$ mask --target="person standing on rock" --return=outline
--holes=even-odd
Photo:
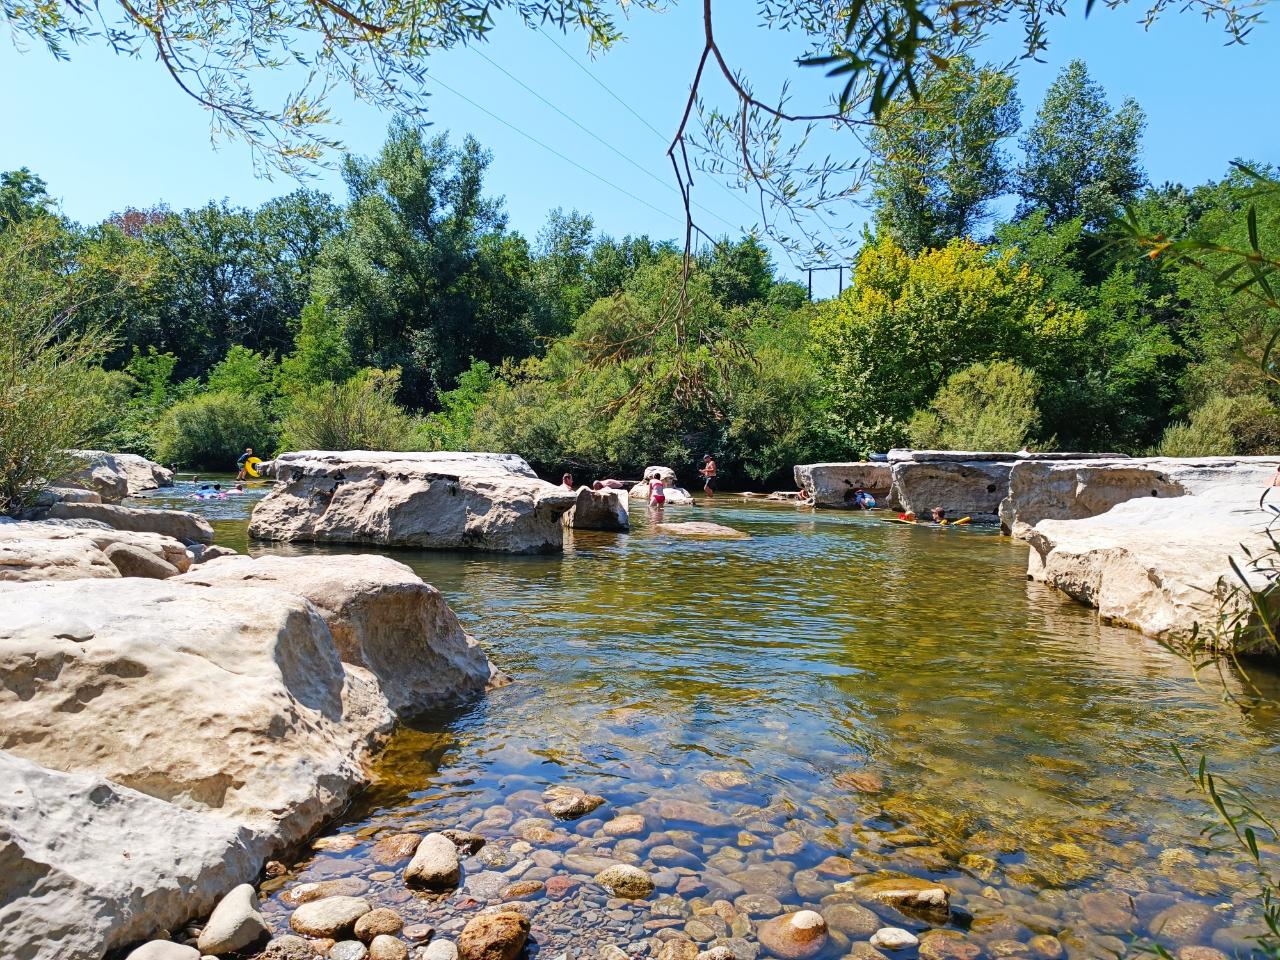
[[[572,474],[570,473],[565,473],[562,478],[562,486],[566,489],[571,491],[575,489]]]
[[[708,498],[712,498],[714,485],[717,475],[717,464],[709,453],[703,457],[704,465],[698,472],[704,476],[704,492]]]

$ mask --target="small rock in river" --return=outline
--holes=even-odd
[[[357,919],[370,911],[370,907],[366,900],[345,896],[334,896],[305,903],[298,907],[290,917],[290,927],[301,935],[322,938],[336,938],[341,934],[351,931]]]
[[[380,935],[395,935],[400,933],[404,926],[403,918],[395,911],[385,908],[376,908],[358,918],[354,925],[354,931],[357,938],[369,944],[376,937]]]
[[[656,887],[650,875],[638,868],[625,864],[614,864],[596,874],[595,881],[608,889],[617,896],[632,899],[640,899],[651,895]]]
[[[439,832],[452,842],[459,851],[466,855],[473,855],[485,845],[486,841],[484,837],[476,833],[459,829],[446,829]]]
[[[1189,944],[1195,941],[1205,939],[1221,921],[1213,909],[1205,904],[1193,902],[1183,902],[1171,906],[1157,914],[1148,925],[1148,930],[1151,935],[1167,942],[1179,945]]]
[[[260,960],[314,960],[317,954],[312,941],[293,935],[284,935],[273,939],[269,942],[261,955]]]
[[[449,838],[439,833],[431,833],[423,838],[404,873],[406,883],[437,890],[451,888],[457,884],[460,873],[457,849]]]
[[[750,782],[746,776],[737,771],[709,771],[698,776],[698,780],[712,789],[719,790],[729,790],[747,786]]]
[[[421,953],[422,960],[458,960],[458,948],[451,940],[435,939]]]
[[[635,836],[645,833],[646,825],[644,817],[638,814],[622,814],[605,823],[602,828],[603,832],[608,836],[617,837]]]
[[[1065,954],[1065,949],[1057,937],[1050,935],[1038,935],[1033,937],[1028,941],[1028,945],[1035,956],[1044,960],[1059,960]]]
[[[295,906],[321,899],[338,896],[358,897],[369,891],[369,882],[357,877],[347,877],[300,884],[283,892],[279,897],[286,905]]]
[[[732,821],[727,815],[706,805],[682,800],[666,800],[659,805],[659,815],[665,820],[689,822],[708,827],[722,827],[730,825]]]
[[[761,922],[758,928],[757,936],[761,944],[768,950],[784,960],[802,960],[820,953],[828,939],[827,925],[820,914],[811,910],[802,910]]]
[[[918,946],[919,940],[915,935],[905,929],[893,927],[883,927],[872,936],[869,942],[875,947],[893,950],[899,950]]]
[[[407,833],[397,833],[379,838],[369,852],[369,858],[375,863],[387,866],[395,865],[412,857],[422,839],[421,834]]]
[[[737,897],[734,901],[734,906],[741,912],[753,917],[771,917],[779,915],[783,910],[781,902],[775,897],[765,894],[754,894],[748,893]]]
[[[409,953],[408,946],[405,942],[392,935],[380,934],[369,943],[368,954],[369,960],[408,960]]]
[[[364,960],[368,955],[368,951],[365,945],[359,941],[353,940],[336,942],[327,953],[329,960]]]
[[[501,891],[500,897],[505,900],[519,900],[535,896],[544,890],[544,883],[536,880],[523,880],[510,885]]]
[[[267,936],[269,932],[266,922],[258,909],[255,888],[250,884],[241,884],[234,888],[222,898],[214,909],[198,939],[197,946],[201,953],[216,955],[239,952]]]
[[[143,944],[129,953],[126,960],[199,960],[201,954],[195,948],[165,940],[154,940]]]
[[[530,929],[529,919],[521,913],[513,911],[501,911],[477,916],[468,921],[459,938],[457,946],[461,960],[514,960],[524,948]]]
[[[428,941],[434,934],[434,928],[429,924],[419,923],[405,926],[401,932],[406,939],[417,942]]]
[[[601,806],[605,801],[604,797],[587,793],[580,788],[562,785],[548,787],[542,795],[545,807],[552,816],[562,820],[572,820],[583,816]]]
[[[821,912],[830,929],[846,934],[852,938],[869,937],[882,927],[882,922],[878,916],[870,910],[858,904],[836,902],[822,905]]]

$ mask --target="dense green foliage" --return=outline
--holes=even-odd
[[[1263,236],[1280,230],[1280,198],[1240,171],[1205,186],[1147,188],[1138,158],[1142,111],[1130,102],[1115,110],[1078,62],[1063,70],[1014,157],[1017,95],[1007,74],[966,62],[928,88],[933,108],[893,103],[877,133],[876,215],[842,297],[811,305],[800,286],[778,277],[767,249],[753,238],[725,239],[694,256],[687,278],[676,246],[646,237],[600,237],[588,215],[555,209],[532,242],[508,229],[502,203],[485,193],[486,152],[470,138],[457,145],[398,121],[376,158],[347,162],[348,201],[342,206],[315,192],[298,191],[252,210],[217,204],[182,212],[133,208],[84,228],[60,218],[39,177],[24,169],[0,176],[0,238],[14,250],[2,312],[11,324],[31,295],[45,318],[26,353],[9,351],[9,370],[38,369],[66,350],[78,397],[58,418],[50,449],[94,445],[135,451],[195,469],[229,468],[246,444],[267,456],[281,448],[497,449],[519,453],[548,474],[629,475],[664,462],[691,476],[702,453],[713,453],[729,483],[779,482],[796,462],[859,457],[898,444],[1096,449],[1188,454],[1273,452],[1280,440],[1276,371],[1260,362],[1280,323],[1273,301],[1235,295],[1214,277],[1250,239],[1243,212],[1252,203]],[[1194,238],[1202,251],[1196,263],[1138,256],[1112,238],[1125,208],[1167,238]]]

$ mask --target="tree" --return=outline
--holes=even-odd
[[[950,240],[973,235],[988,216],[990,202],[1006,191],[1007,161],[1001,144],[1018,129],[1019,105],[1011,74],[990,68],[976,69],[969,58],[959,58],[924,87],[920,99],[901,99],[886,110],[870,138],[877,225],[910,253],[943,245]]]
[[[53,208],[53,199],[48,195],[46,182],[27,168],[23,167],[17,170],[0,172],[0,230],[11,224],[50,214]]]
[[[908,438],[907,425],[914,412],[929,402],[952,374],[978,362],[1004,358],[1034,369],[1038,361],[1059,356],[1081,333],[1087,319],[1081,311],[1049,300],[1042,280],[1007,253],[998,254],[969,240],[956,240],[913,257],[886,236],[865,246],[856,266],[856,282],[843,295],[820,306],[811,325],[817,359],[822,369],[834,422],[854,449],[864,453],[900,444]]]
[[[355,449],[378,450],[415,450],[424,447],[417,421],[395,403],[399,372],[364,369],[342,384],[324,384],[301,391],[293,396],[282,425],[284,446],[288,449],[346,450]]]
[[[1113,112],[1101,86],[1089,77],[1084,61],[1072,60],[1049,88],[1035,121],[1021,143],[1025,158],[1017,173],[1020,216],[1043,208],[1051,225],[1078,218],[1088,227],[1100,227],[1112,219],[1123,205],[1133,200],[1146,180],[1138,157],[1145,116],[1135,100],[1126,100]]]
[[[348,159],[344,172],[350,194],[343,231],[327,245],[316,280],[316,291],[341,318],[358,364],[402,371],[401,398],[410,405],[429,408],[438,392],[449,388],[473,357],[495,363],[532,346],[531,306],[519,289],[527,263],[527,246],[504,236],[505,219],[500,201],[483,196],[483,179],[490,157],[472,137],[455,149],[445,133],[426,141],[419,130],[399,119],[391,125],[386,143],[375,160]]]
[[[56,482],[80,465],[69,452],[83,445],[102,422],[101,388],[107,387],[95,373],[98,362],[110,346],[110,333],[100,326],[75,327],[72,321],[78,311],[103,291],[108,273],[121,285],[135,282],[143,275],[138,262],[106,264],[76,259],[74,247],[57,217],[37,217],[14,222],[0,232],[0,512],[13,512],[25,505],[46,486]]]
[[[920,448],[971,450],[1019,450],[1029,441],[1039,421],[1036,377],[1029,371],[1005,359],[975,364],[950,376],[926,409],[917,411],[910,421],[908,430],[912,444]]]

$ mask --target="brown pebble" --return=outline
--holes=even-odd
[[[395,865],[413,856],[422,839],[421,835],[410,833],[398,833],[380,838],[369,851],[369,858],[376,863],[386,866]]]
[[[359,940],[369,943],[377,936],[398,934],[403,928],[404,924],[403,918],[395,911],[385,908],[377,908],[361,916],[355,923],[354,930],[356,936]]]

